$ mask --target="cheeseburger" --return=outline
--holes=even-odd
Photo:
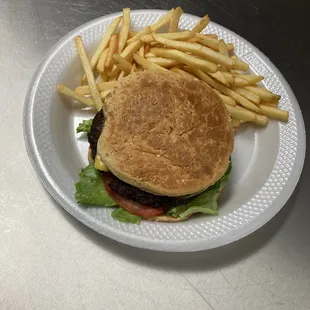
[[[230,156],[233,150],[233,129],[229,115],[219,96],[204,82],[179,75],[175,73],[156,73],[144,71],[132,74],[121,80],[106,98],[102,110],[97,113],[93,120],[88,136],[90,165],[81,172],[81,179],[76,185],[76,198],[80,203],[107,206],[116,205],[120,208],[113,212],[116,219],[137,223],[141,218],[158,221],[182,221],[196,213],[217,214],[217,200],[227,182],[230,171]],[[92,175],[93,180],[86,185],[86,178]]]

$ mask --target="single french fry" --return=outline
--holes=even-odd
[[[258,95],[263,100],[268,102],[269,101],[273,102],[274,101],[278,101],[281,97],[278,95],[274,94],[266,89],[261,87],[255,86],[247,86],[246,89]]]
[[[177,67],[174,67],[169,70],[176,73],[177,73],[185,77],[193,79],[197,79],[197,77],[193,75],[192,74],[185,71]]]
[[[230,105],[226,105],[228,104],[225,105],[228,111],[228,112],[232,118],[247,122],[247,121],[251,121],[251,122],[255,121],[256,116],[254,115],[256,114],[251,111],[247,111],[239,109]]]
[[[92,70],[95,68],[100,56],[104,50],[105,50],[109,43],[110,39],[112,35],[117,29],[122,19],[121,15],[120,17],[116,18],[110,25],[104,35],[98,47],[95,52],[91,58],[90,62]],[[86,81],[86,79],[85,74],[82,79],[82,83],[84,81]]]
[[[122,57],[118,54],[114,54],[113,57],[113,58],[115,62],[117,67],[122,71],[124,71],[129,74],[131,73],[132,67],[131,63],[129,61]]]
[[[237,128],[241,125],[242,121],[237,119],[232,118],[232,124],[234,128]]]
[[[78,51],[84,71],[90,88],[90,92],[95,105],[97,110],[99,111],[102,107],[102,102],[97,87],[92,69],[91,65],[88,59],[84,45],[82,40],[80,36],[76,36],[74,40],[75,40],[75,45]]]
[[[152,58],[156,57],[156,55],[152,53],[149,52],[145,54],[145,58]]]
[[[229,55],[229,53],[226,45],[224,41],[222,40],[220,40],[218,44],[218,47],[219,53],[228,57]]]
[[[99,58],[96,69],[101,73],[104,73],[105,69],[105,64],[108,53],[109,52],[109,48],[106,48],[102,53]]]
[[[159,33],[155,34],[158,35],[167,39],[178,41],[184,41],[193,38],[195,34],[193,32],[189,31],[180,31],[182,32],[164,33]],[[141,41],[145,43],[150,43],[154,41],[154,37],[153,36],[155,33],[151,34],[149,34],[141,36]]]
[[[219,37],[215,34],[203,34],[204,36],[213,38],[217,39]]]
[[[179,41],[170,40],[157,35],[153,35],[154,39],[158,42],[162,44],[167,47],[176,49],[180,51],[193,53],[193,54],[201,56],[205,58],[205,59],[214,63],[223,65],[226,67],[230,68],[235,65],[234,64],[234,60],[215,51],[199,44],[195,43],[191,43]]]
[[[217,71],[217,67],[214,63],[208,62],[210,61],[200,59],[175,49],[153,48],[149,51],[157,56],[162,57],[173,59],[185,64],[204,71],[205,72],[209,72],[213,73]]]
[[[243,61],[238,59],[235,60],[235,65],[234,63],[233,68],[241,71],[247,71],[249,69],[249,65]]]
[[[215,38],[198,33],[196,33],[195,36],[196,39],[197,37],[197,42],[205,46],[213,49],[214,50],[219,51],[219,43],[220,41],[216,38]],[[227,43],[226,45],[223,41],[228,52],[230,52],[234,50],[234,45],[231,43]],[[228,56],[227,54],[226,56]]]
[[[231,77],[233,78],[233,80],[231,84],[234,86],[241,87],[248,86],[249,84],[247,80],[240,76],[236,75]]]
[[[57,84],[56,88],[59,93],[75,100],[80,102],[81,103],[91,107],[93,107],[95,106],[93,100],[84,96],[65,86],[61,84]]]
[[[140,40],[141,37],[145,35],[150,34],[152,31],[151,27],[149,26],[145,28],[138,32],[132,37],[128,40],[127,41],[127,45],[129,45],[136,41]]]
[[[146,56],[145,55],[145,46],[146,45],[142,44],[139,49],[139,55],[142,57]]]
[[[228,87],[230,86],[230,85],[228,81],[222,73],[223,72],[218,71],[214,73],[210,73],[210,76],[214,78],[215,79]]]
[[[258,83],[264,79],[264,77],[259,75],[246,75],[238,74],[240,75],[235,75],[247,81],[249,85],[253,85]]]
[[[226,95],[232,98],[238,103],[248,109],[259,113],[260,109],[253,103],[229,88],[222,84],[213,80],[213,79],[203,72],[194,68],[185,68],[186,70],[190,70],[190,72],[194,74],[212,87],[220,91],[221,93]]]
[[[123,9],[123,13],[122,26],[120,32],[118,44],[118,53],[120,54],[123,50],[126,44],[128,37],[130,26],[130,8],[125,8]]]
[[[249,91],[246,89],[238,87],[232,87],[232,91],[233,90],[237,93],[241,95],[251,101],[255,103],[256,104],[260,104],[260,97],[254,93]]]
[[[284,122],[288,122],[289,116],[289,112],[287,111],[276,108],[266,105],[260,105],[261,112],[262,114],[274,119],[276,119]]]
[[[181,63],[176,60],[166,58],[158,57],[157,58],[154,54],[154,57],[149,57],[148,60],[162,67],[166,68],[170,68],[172,67],[180,64]]]
[[[193,28],[192,31],[196,33],[199,33],[206,28],[210,21],[209,17],[207,16],[209,15],[205,15]]]
[[[156,72],[167,72],[168,70],[144,58],[143,58],[137,54],[133,54],[133,57],[136,63],[143,67],[146,70]]]
[[[174,13],[174,9],[171,9],[169,12],[160,18],[159,19],[159,20],[150,26],[152,31],[152,32],[157,30],[170,22],[172,18]]]
[[[227,104],[232,106],[236,106],[236,104],[235,100],[228,96],[224,95],[217,90],[218,89],[213,88],[213,89],[219,96],[222,100],[224,104]]]
[[[100,92],[111,89],[112,88],[115,86],[116,82],[102,82],[97,84],[98,91]],[[85,85],[87,86],[80,86],[75,89],[75,92],[81,95],[89,95],[90,93],[90,89],[89,85]]]
[[[109,45],[109,48],[105,63],[105,67],[107,68],[111,68],[113,64],[113,55],[117,52],[118,48],[118,44],[119,38],[118,34],[113,34],[111,37]]]
[[[178,30],[178,27],[180,18],[183,13],[183,9],[181,7],[177,7],[174,11],[172,17],[171,22],[170,20],[169,31],[170,33],[179,31]]]
[[[267,105],[277,108],[279,104],[279,101],[268,102],[266,101],[261,100],[260,103],[261,104]]]

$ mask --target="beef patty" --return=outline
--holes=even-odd
[[[155,208],[164,207],[168,209],[188,202],[188,199],[183,199],[179,197],[175,197],[159,196],[143,191],[137,188],[122,181],[113,175],[113,177],[108,185],[111,189],[116,192],[122,196],[145,205],[151,206]],[[88,139],[90,146],[91,152],[91,156],[94,160],[97,152],[97,143],[102,131],[104,124],[104,115],[101,109],[95,116],[92,123],[90,131],[88,134]]]

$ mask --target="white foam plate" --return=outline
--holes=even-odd
[[[238,131],[235,141],[235,149],[232,156],[233,169],[229,184],[220,202],[219,216],[199,216],[180,223],[157,223],[144,221],[139,225],[121,223],[112,219],[110,208],[86,208],[77,204],[74,198],[74,186],[81,168],[87,165],[87,151],[88,145],[86,137],[75,135],[75,128],[82,119],[93,117],[93,112],[83,111],[56,93],[55,88],[56,83],[60,82],[73,88],[79,84],[82,70],[73,39],[77,35],[81,35],[89,52],[92,52],[109,24],[120,12],[96,19],[79,27],[67,35],[54,46],[46,56],[33,77],[25,100],[24,115],[24,133],[28,153],[33,165],[45,187],[55,199],[66,210],[76,218],[99,233],[123,243],[138,247],[164,251],[196,251],[218,247],[237,240],[253,232],[271,219],[284,205],[294,190],[301,173],[305,155],[305,131],[302,115],[294,94],[282,75],[266,56],[243,38],[219,25],[211,22],[206,32],[214,33],[227,42],[234,42],[236,55],[248,62],[252,71],[265,76],[264,84],[271,90],[281,95],[280,107],[290,111],[290,121],[286,124],[271,120],[266,128],[258,128],[248,125]],[[156,21],[166,11],[152,10],[132,11],[132,26],[137,30]],[[190,29],[200,18],[184,13],[180,23],[180,29]]]

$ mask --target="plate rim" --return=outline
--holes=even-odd
[[[265,210],[253,219],[245,223],[242,227],[242,229],[232,230],[230,234],[220,235],[207,240],[178,240],[170,243],[168,250],[166,246],[167,240],[150,240],[142,236],[138,236],[139,242],[130,235],[119,234],[119,229],[106,227],[100,230],[92,223],[86,222],[85,218],[76,215],[67,199],[58,194],[58,186],[54,181],[47,177],[48,174],[38,152],[38,147],[35,142],[35,138],[32,124],[33,112],[33,103],[37,87],[41,77],[54,54],[71,38],[80,32],[94,26],[103,20],[116,17],[123,13],[120,12],[110,14],[101,16],[79,26],[71,31],[63,37],[48,51],[35,71],[30,81],[25,98],[23,112],[23,132],[26,149],[31,163],[37,175],[47,191],[65,210],[85,225],[99,233],[116,241],[140,248],[171,252],[186,252],[206,250],[226,245],[245,237],[257,230],[273,218],[284,206],[296,188],[302,172],[306,153],[306,134],[304,122],[301,110],[298,102],[290,86],[282,74],[266,55],[244,38],[232,31],[214,22],[211,22],[221,29],[232,34],[236,37],[242,40],[268,64],[271,64],[275,75],[280,78],[285,90],[294,103],[294,112],[299,122],[297,125],[298,145],[295,161],[289,179],[279,194],[272,203],[273,207]],[[131,14],[137,15],[142,14],[165,14],[168,10],[161,10],[146,9],[142,10],[132,10]],[[191,14],[183,14],[192,19],[199,19],[199,17]]]

